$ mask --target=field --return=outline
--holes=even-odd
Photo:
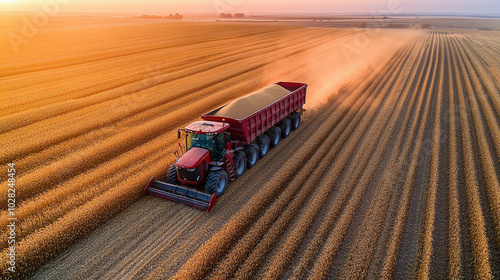
[[[33,275],[33,279],[132,278],[162,279],[170,276],[178,279],[329,278],[500,278],[500,45],[500,31],[433,30],[428,31],[313,28],[281,25],[144,21],[139,19],[56,17],[16,52],[9,43],[1,40],[0,153],[2,180],[0,195],[7,198],[7,164],[16,163],[16,274],[6,273],[9,234],[7,200],[0,200],[0,265],[2,278]],[[210,214],[141,193],[142,188],[152,175],[163,180],[178,148],[176,129],[198,119],[200,115],[241,96],[280,80],[309,83],[307,106],[302,125],[241,178],[231,184]],[[19,17],[1,17],[2,32],[19,31]]]

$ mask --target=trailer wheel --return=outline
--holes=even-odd
[[[250,144],[250,145],[246,147],[245,152],[247,159],[247,168],[249,169],[253,167],[258,161],[259,157],[259,149],[257,145],[255,144]]]
[[[269,137],[265,134],[263,134],[258,137],[257,137],[256,141],[259,148],[259,157],[262,158],[267,155],[267,154],[269,150],[269,146],[270,142]]]
[[[296,112],[292,112],[289,117],[291,121],[292,130],[296,130],[299,126],[301,121],[301,118],[300,113]]]
[[[167,176],[166,182],[170,184],[173,184],[178,185],[179,183],[179,181],[177,175],[177,168],[175,163],[171,165],[168,171]]]
[[[283,119],[280,127],[281,131],[281,135],[283,139],[284,138],[288,137],[291,131],[291,120],[287,118],[286,118],[284,119]]]
[[[233,162],[235,171],[235,175],[237,179],[238,178],[244,174],[246,170],[247,160],[246,154],[242,151],[237,151],[239,152],[236,152],[233,158]]]
[[[266,132],[269,137],[270,141],[270,146],[273,148],[277,146],[281,138],[281,131],[279,127],[275,126],[273,126]]]
[[[205,192],[209,194],[211,194],[216,193],[217,197],[222,196],[227,186],[228,182],[228,178],[227,173],[223,170],[218,170],[216,171],[212,171],[208,174],[205,186]]]

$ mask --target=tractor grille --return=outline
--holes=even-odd
[[[186,181],[194,182],[198,182],[201,178],[201,166],[199,166],[192,169],[180,168],[179,166],[177,169],[179,179]]]

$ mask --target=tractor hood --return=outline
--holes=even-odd
[[[205,149],[196,147],[193,147],[182,156],[177,162],[177,167],[189,169],[194,168],[201,165],[201,163],[208,157],[209,159],[209,151]]]

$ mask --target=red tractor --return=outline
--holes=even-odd
[[[203,121],[198,121],[178,130],[178,139],[184,134],[185,138],[186,152],[169,169],[166,182],[157,181],[153,177],[144,189],[145,193],[161,197],[205,210],[210,211],[214,205],[217,197],[223,194],[229,182],[243,175],[247,168],[252,168],[260,158],[265,157],[271,147],[275,147],[281,139],[287,137],[291,131],[299,127],[302,108],[305,103],[307,84],[287,82],[281,82],[252,93],[212,111],[202,116]]]

